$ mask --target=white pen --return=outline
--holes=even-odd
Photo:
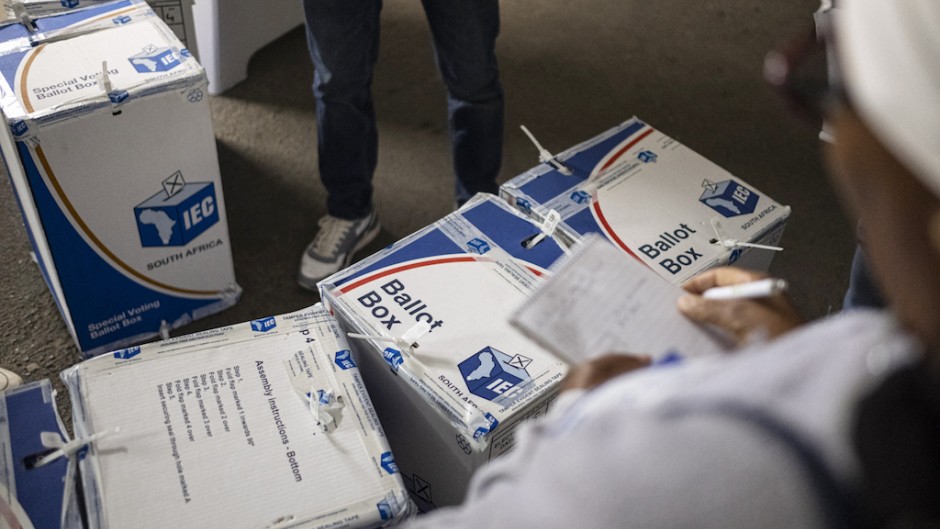
[[[711,288],[705,291],[702,295],[705,299],[721,300],[742,299],[766,297],[785,292],[788,288],[788,284],[785,280],[777,278],[768,278],[750,282]]]

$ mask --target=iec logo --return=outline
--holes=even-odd
[[[493,401],[504,397],[510,398],[516,395],[521,389],[520,384],[531,377],[525,368],[532,362],[529,358],[519,355],[511,356],[491,347],[487,347],[462,362],[458,366],[462,376],[470,392],[480,397]]]
[[[477,428],[473,435],[474,439],[478,439],[495,429],[500,422],[490,413],[485,413],[484,416],[487,422],[487,426],[482,426]]]
[[[401,352],[394,348],[388,347],[383,352],[383,357],[387,363],[391,366],[393,370],[397,372],[399,367],[403,362],[403,358]]]
[[[728,180],[717,183],[705,180],[702,185],[705,189],[699,200],[724,216],[729,217],[753,213],[760,196],[742,185],[732,180]]]
[[[470,251],[481,255],[486,253],[491,250],[490,245],[484,240],[479,238],[475,238],[466,243]]]
[[[380,464],[383,469],[389,474],[394,474],[399,472],[399,468],[393,457],[392,452],[384,452],[380,457]]]
[[[126,15],[122,15],[122,16],[112,19],[112,22],[116,25],[122,25],[131,22],[131,17]]]
[[[60,4],[64,7],[69,8],[73,8],[78,6],[79,4],[79,0],[60,0]]]
[[[391,520],[395,516],[390,505],[387,500],[382,500],[376,505],[379,512],[380,516],[383,521]]]
[[[515,203],[518,208],[527,213],[531,213],[531,202],[524,198],[517,197],[515,200]]]
[[[655,163],[658,157],[655,153],[649,150],[645,150],[638,153],[637,157],[641,162],[646,163]]]
[[[253,331],[258,332],[264,333],[276,328],[277,325],[275,317],[272,316],[264,318],[250,321],[250,325]]]
[[[122,103],[128,99],[129,95],[128,91],[114,91],[108,94],[109,100],[114,104],[118,104]]]
[[[114,358],[118,359],[125,360],[132,358],[137,355],[141,352],[141,348],[138,346],[134,346],[136,347],[132,347],[116,351],[113,354]]]
[[[178,171],[163,181],[164,191],[155,194],[134,208],[134,213],[142,246],[149,247],[182,246],[187,244],[219,221],[219,216],[213,182],[186,183],[181,173]]]
[[[345,370],[355,368],[356,364],[351,356],[350,350],[346,349],[345,350],[341,350],[335,353],[335,362],[341,369]]]
[[[25,121],[19,120],[10,125],[11,130],[14,136],[20,136],[24,134],[28,131],[28,127]]]
[[[128,58],[129,61],[138,73],[146,73],[165,72],[181,64],[179,55],[176,49],[167,47],[159,48],[153,45],[148,45],[139,53]]]
[[[580,190],[572,193],[569,198],[574,202],[580,204],[584,204],[590,202],[591,198],[591,195],[585,191]]]

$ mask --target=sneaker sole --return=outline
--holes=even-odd
[[[357,252],[361,250],[373,241],[377,236],[382,228],[377,219],[375,225],[369,230],[363,233],[358,242],[348,254],[339,268],[336,273],[348,267],[352,262]],[[334,274],[330,274],[310,283],[310,280],[300,276],[298,278],[298,284],[303,288],[310,291],[319,292],[316,283]]]

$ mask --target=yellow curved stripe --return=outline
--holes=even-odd
[[[23,68],[20,84],[20,94],[22,94],[24,107],[28,113],[32,113],[35,109],[29,99],[29,94],[27,88],[27,79],[30,67],[37,56],[47,44],[41,44],[35,48],[34,52],[27,60]],[[96,18],[90,19],[70,27],[71,28],[78,28],[89,25],[104,19],[135,11],[140,7],[132,6],[125,9],[103,15]]]
[[[137,278],[149,284],[163,289],[182,294],[219,297],[223,296],[223,291],[215,291],[184,289],[159,282],[142,274],[124,262],[105,246],[94,234],[80,216],[68,199],[56,178],[41,147],[37,146],[35,150],[46,174],[58,195],[72,217],[78,224],[84,234],[105,254],[122,269]]]
[[[47,46],[43,44],[36,48],[26,61],[21,75],[19,91],[22,95],[24,107],[28,114],[34,112],[34,108],[29,99],[28,85],[27,80],[29,71],[34,61],[40,52]]]

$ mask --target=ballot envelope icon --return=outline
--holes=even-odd
[[[458,366],[462,376],[470,392],[480,397],[493,401],[504,398],[511,398],[518,394],[526,383],[531,377],[527,369],[532,360],[522,355],[509,355],[492,347],[486,347],[477,353],[461,362]]]

